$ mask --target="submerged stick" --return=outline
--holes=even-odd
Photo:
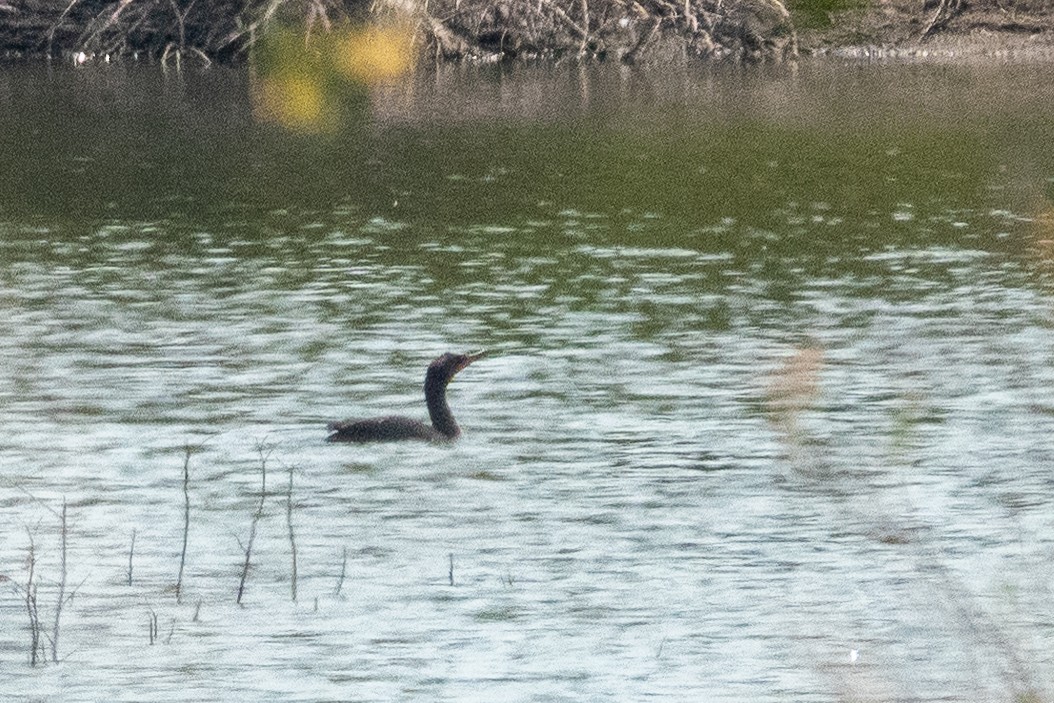
[[[455,583],[454,578],[454,557],[453,553],[449,553],[449,585],[453,587]]]
[[[134,550],[137,532],[135,528],[132,529],[131,540],[129,553],[127,575],[127,585],[131,586],[133,582],[133,564]]]
[[[239,583],[236,601],[240,606],[243,596],[251,561],[251,553],[259,522],[262,517],[266,498],[266,463],[271,451],[265,452],[263,446],[259,444],[257,448],[260,456],[261,482],[260,499],[252,518],[249,537],[244,549],[245,557]]]
[[[61,542],[60,575],[58,595],[55,612],[51,642],[51,653],[52,661],[56,663],[59,661],[58,654],[61,615],[66,596],[65,595],[67,576],[67,504],[64,497],[62,506],[61,519]]]
[[[291,595],[293,603],[297,601],[298,576],[297,563],[297,548],[295,538],[293,522],[293,494],[294,466],[289,466],[289,477],[287,497],[287,517],[288,533],[291,551]]]
[[[184,448],[183,479],[184,511],[184,525],[182,546],[179,569],[176,587],[176,595],[177,603],[181,603],[182,585],[188,543],[190,520],[189,474],[189,463],[192,452],[191,444],[187,443]],[[131,583],[131,566],[129,569],[129,583]]]
[[[342,587],[345,579],[347,562],[347,548],[345,545],[342,552],[342,562],[341,569],[337,584],[335,591],[335,595],[339,597],[341,593]]]
[[[37,663],[37,653],[40,646],[40,627],[36,599],[36,590],[34,586],[35,566],[36,561],[35,544],[31,532],[27,526],[27,532],[29,539],[28,562],[28,577],[25,592],[25,602],[30,628],[30,664],[35,667]]]

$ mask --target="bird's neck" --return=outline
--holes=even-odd
[[[425,382],[425,393],[428,410],[433,427],[440,433],[449,438],[460,436],[460,429],[446,400],[446,387],[449,379],[429,375]]]

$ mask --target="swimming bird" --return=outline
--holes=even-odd
[[[328,423],[327,429],[331,432],[326,439],[330,442],[353,442],[358,443],[405,440],[450,441],[459,438],[461,431],[446,400],[446,388],[454,375],[485,355],[485,351],[468,354],[445,353],[432,361],[427,370],[424,385],[425,398],[431,421],[431,425],[404,416],[390,416],[366,419],[350,419]]]

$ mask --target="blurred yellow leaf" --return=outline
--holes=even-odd
[[[414,62],[414,36],[412,25],[395,25],[333,28],[328,34],[309,38],[301,31],[287,27],[276,27],[260,42],[256,56],[253,92],[255,114],[258,119],[274,122],[288,129],[303,132],[329,132],[357,116],[367,103],[364,96],[371,85],[392,80],[411,70]]]
[[[275,75],[263,77],[255,84],[254,95],[255,106],[258,116],[266,120],[274,121],[289,128],[301,131],[320,131],[326,127],[328,121],[325,97],[319,82],[308,76],[289,73],[279,73]]]
[[[349,78],[367,84],[389,81],[407,72],[412,67],[414,56],[413,31],[409,26],[394,25],[385,27],[378,26],[346,31],[339,35],[334,54],[334,60],[339,71]]]

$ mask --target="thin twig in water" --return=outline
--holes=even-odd
[[[335,595],[339,597],[342,589],[346,574],[347,558],[347,547],[345,546],[342,553],[342,562],[341,569],[337,584],[335,591]]]
[[[137,531],[133,528],[131,536],[131,540],[129,554],[127,574],[127,585],[131,586],[133,582],[133,561],[135,544]]]
[[[189,474],[189,463],[193,450],[189,443],[184,446],[183,481],[184,507],[184,525],[182,546],[179,569],[176,587],[176,595],[177,603],[181,603],[183,577],[187,552],[190,520]]]
[[[449,553],[449,585],[453,587],[455,583],[454,578],[454,557],[453,553]]]
[[[35,552],[35,545],[31,531],[26,527],[29,539],[28,560],[28,577],[24,595],[30,627],[30,666],[37,666],[37,653],[40,646],[40,627],[36,599],[36,589],[34,582],[36,557]]]
[[[4,477],[0,476],[0,481],[5,483],[21,493],[34,503],[56,517],[60,517],[58,511],[51,507],[43,500],[37,497],[23,486],[8,480]]]
[[[58,649],[60,629],[60,619],[65,599],[65,594],[67,575],[67,504],[65,498],[62,505],[61,520],[61,544],[59,588],[51,640],[51,654],[53,662],[58,663]]]
[[[287,497],[287,520],[288,530],[291,552],[291,594],[293,603],[297,601],[298,576],[297,563],[297,548],[295,538],[293,522],[293,494],[294,466],[289,466],[289,477]]]
[[[266,463],[271,451],[269,448],[266,452],[264,447],[261,443],[257,448],[260,457],[261,483],[260,498],[252,519],[248,541],[244,548],[245,558],[239,584],[236,601],[240,606],[251,562],[251,555],[259,521],[262,517],[266,498]]]

